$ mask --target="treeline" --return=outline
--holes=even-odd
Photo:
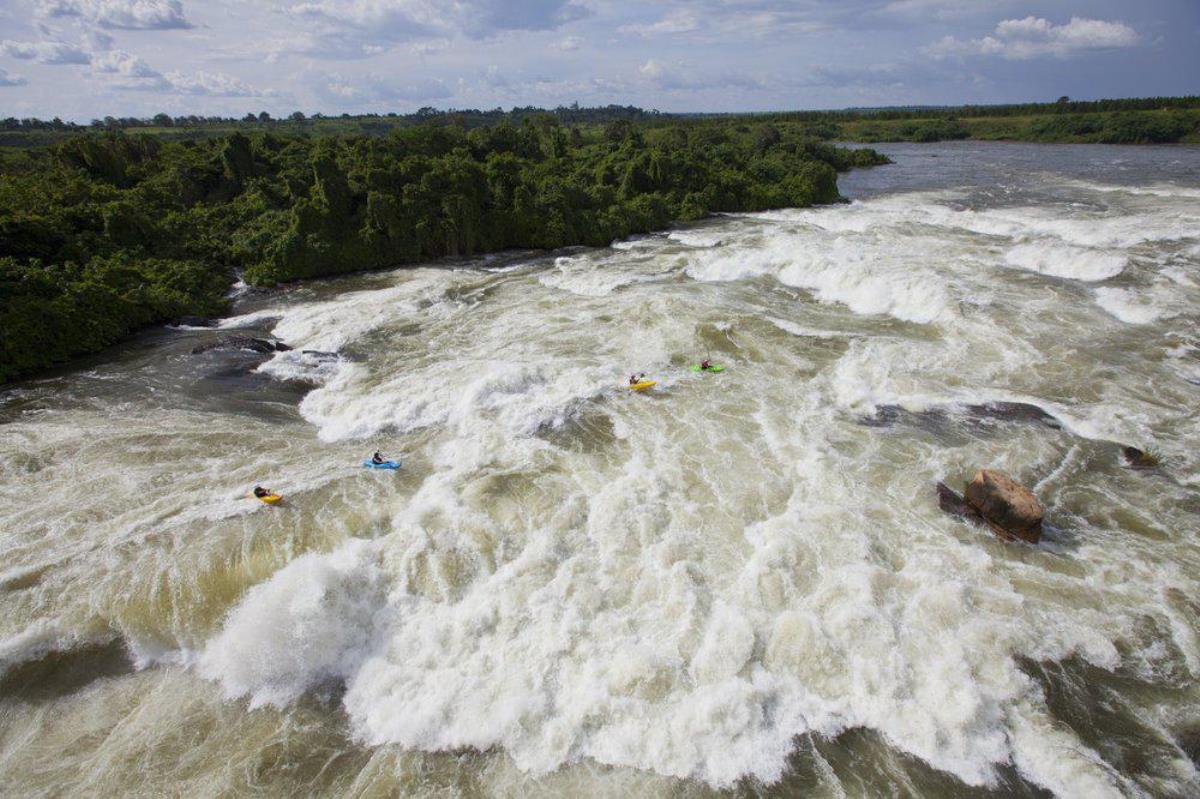
[[[1091,101],[1075,101],[1063,96],[1053,103],[1034,103],[994,105],[936,106],[852,109],[829,111],[800,111],[771,113],[762,115],[774,121],[819,122],[832,122],[876,120],[923,119],[957,119],[977,117],[1001,117],[1072,114],[1179,109],[1200,109],[1200,96],[1106,99]]]
[[[245,126],[256,129],[271,125],[288,127],[307,122],[336,121],[388,121],[395,125],[450,124],[470,128],[494,125],[504,121],[520,124],[526,119],[549,114],[564,124],[604,124],[618,120],[640,121],[663,116],[659,111],[612,104],[606,106],[582,107],[575,104],[548,109],[531,106],[514,107],[507,111],[498,107],[492,110],[423,108],[408,114],[399,114],[395,112],[329,115],[296,111],[277,119],[266,111],[235,117],[157,114],[150,117],[107,117],[92,119],[89,125],[66,122],[56,117],[51,120],[9,117],[0,119],[0,131],[65,131],[72,132],[93,129],[133,131],[146,128],[175,128],[198,129],[206,127],[228,128]]]
[[[930,142],[959,139],[994,140],[1058,143],[1159,144],[1200,141],[1200,109],[1174,109],[1158,111],[1129,111],[1031,116],[872,120],[841,122],[808,123],[803,127],[809,135],[821,138],[872,143],[894,141]]]
[[[647,130],[627,118],[583,129],[564,125],[552,114],[486,127],[428,124],[395,129],[385,136],[303,138],[266,132],[181,141],[113,132],[78,135],[52,147],[8,152],[0,168],[0,382],[102,348],[138,327],[183,315],[220,313],[234,276],[258,285],[510,248],[551,248],[580,244],[597,246],[717,211],[750,211],[838,200],[836,171],[887,161],[871,150],[844,150],[801,136],[796,127],[722,122]]]

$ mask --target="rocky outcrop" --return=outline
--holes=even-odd
[[[936,484],[939,506],[943,511],[990,527],[997,535],[1006,540],[1022,540],[1032,543],[1039,543],[1045,509],[1029,490],[1001,472],[985,469],[977,472],[972,480],[967,483],[964,495],[960,495],[941,481]]]
[[[1044,508],[1031,491],[997,470],[984,469],[977,472],[967,485],[964,494],[965,502],[1000,536],[1007,539],[1016,538],[1037,544],[1041,537]]]
[[[281,342],[239,335],[226,337],[202,344],[192,349],[191,354],[199,354],[216,350],[246,350],[266,354],[281,351],[287,351],[292,349]]]

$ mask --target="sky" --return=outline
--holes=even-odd
[[[78,121],[111,116],[273,114],[407,113],[424,106],[443,108],[627,104],[667,111],[740,111],[1043,101],[1200,93],[1200,0],[0,0],[0,115]]]

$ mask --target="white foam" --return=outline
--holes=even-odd
[[[298,557],[268,581],[253,587],[227,620],[221,633],[209,643],[198,660],[199,672],[221,683],[229,697],[251,696],[251,708],[265,704],[284,705],[327,680],[343,681],[356,672],[370,640],[373,617],[384,606],[370,544],[357,540],[328,555],[309,554]]]
[[[1127,265],[1127,257],[1117,253],[1107,253],[1046,242],[1018,244],[1006,252],[1005,261],[1011,266],[1057,277],[1093,282],[1105,280],[1120,274]]]
[[[1165,312],[1151,297],[1130,289],[1105,287],[1094,290],[1097,304],[1110,314],[1126,324],[1141,325],[1152,323],[1163,317]]]

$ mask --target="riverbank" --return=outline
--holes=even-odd
[[[699,126],[642,129],[623,119],[586,132],[545,117],[475,129],[428,125],[393,131],[388,137],[289,138],[268,134],[165,143],[150,136],[81,135],[49,148],[5,153],[0,178],[0,322],[6,333],[0,349],[0,383],[105,347],[141,327],[183,316],[220,314],[234,277],[262,285],[511,249],[551,250],[572,245],[597,246],[717,212],[757,211],[837,201],[837,171],[887,162],[871,150],[843,150],[764,123],[746,125],[714,120]]]

